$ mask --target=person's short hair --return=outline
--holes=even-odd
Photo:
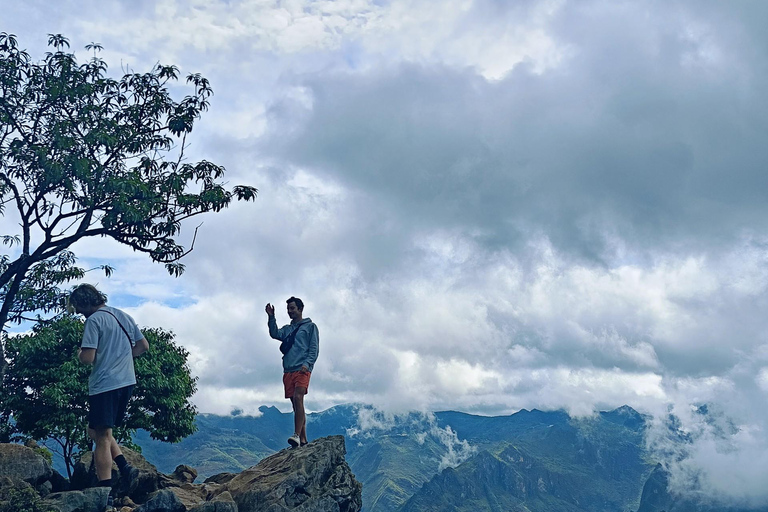
[[[292,296],[285,302],[288,304],[292,302],[293,302],[297,305],[296,306],[299,311],[303,311],[304,307],[304,304],[302,300],[298,298]]]
[[[107,296],[101,292],[94,286],[90,284],[81,284],[74,289],[70,295],[68,301],[69,304],[72,308],[77,307],[88,309],[106,304],[107,300]]]

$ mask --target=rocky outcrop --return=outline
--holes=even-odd
[[[0,444],[0,478],[7,477],[14,482],[24,481],[34,486],[38,486],[49,480],[53,475],[53,471],[47,460],[33,449],[25,446],[14,444]]]
[[[79,491],[69,491],[50,494],[43,501],[44,504],[49,505],[60,512],[72,512],[101,511],[106,503],[108,493],[110,489],[107,487],[95,487]]]
[[[123,447],[123,453],[131,464],[139,470],[138,475],[130,484],[120,481],[119,472],[112,471],[117,495],[115,505],[123,512],[359,512],[362,506],[362,485],[355,480],[345,460],[346,451],[343,436],[332,436],[319,439],[301,448],[278,452],[239,474],[226,473],[212,476],[200,484],[193,483],[198,474],[194,468],[182,465],[169,475],[160,473],[138,453]],[[42,488],[52,489],[55,475],[46,460],[28,447],[0,444],[0,486],[21,484],[35,486],[43,498],[43,504],[61,512],[102,512],[109,488],[96,488],[91,453],[85,453],[75,468],[71,483],[72,491],[48,493],[40,492]]]
[[[284,511],[329,512],[358,512],[362,506],[362,485],[355,480],[344,458],[346,453],[343,436],[331,436],[319,439],[299,449],[282,451],[263,460],[257,465],[242,472],[224,484],[214,494],[225,491],[230,493],[240,512],[280,512]]]
[[[112,478],[119,490],[119,495],[129,496],[137,503],[143,503],[149,495],[161,488],[161,475],[155,466],[150,463],[140,454],[123,446],[121,450],[127,461],[138,470],[138,476],[131,482],[129,488],[117,469],[113,463]],[[92,452],[85,452],[75,465],[71,480],[71,490],[81,490],[96,486],[98,482],[92,460]]]

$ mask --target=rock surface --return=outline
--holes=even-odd
[[[119,490],[118,495],[130,495],[135,502],[144,502],[150,494],[159,489],[161,477],[155,466],[150,463],[140,454],[126,447],[120,447],[123,454],[128,462],[138,470],[138,477],[130,484],[130,488],[126,487],[126,482],[123,482],[115,464],[113,464],[112,478]],[[96,486],[98,482],[92,460],[92,452],[85,452],[74,467],[70,485],[71,490],[79,490]]]
[[[167,489],[164,489],[151,494],[147,502],[135,509],[135,512],[184,512],[188,509],[184,505],[173,492]]]
[[[178,465],[171,476],[173,478],[181,482],[186,483],[193,483],[197,476],[198,472],[193,468],[189,466],[185,465]]]
[[[12,482],[24,481],[29,483],[34,486],[42,484],[52,477],[53,471],[50,465],[46,459],[31,448],[25,446],[14,444],[0,444],[0,477],[8,477]]]
[[[119,472],[113,471],[116,495],[115,506],[122,512],[353,512],[359,512],[362,506],[362,485],[355,480],[345,460],[346,451],[343,436],[333,436],[319,439],[301,448],[278,452],[239,474],[222,474],[208,479],[202,484],[193,484],[197,471],[189,466],[180,466],[170,475],[161,474],[138,453],[123,447],[123,453],[131,464],[139,470],[137,478],[129,484],[119,481]],[[33,450],[24,446],[0,444],[0,487],[15,485],[34,486],[40,494],[42,490],[62,486],[51,482],[58,480],[46,460]],[[91,465],[92,453],[85,453],[75,468],[71,484],[73,490],[48,494],[41,502],[60,512],[103,512],[109,487],[94,487],[95,477]]]
[[[268,457],[255,466],[243,471],[221,487],[220,492],[228,491],[237,505],[239,512],[295,511],[318,512],[358,512],[362,506],[362,484],[356,481],[344,458],[346,451],[343,436],[332,436],[319,439],[299,449],[287,449]]]
[[[101,512],[106,504],[107,496],[109,492],[109,488],[105,487],[95,487],[79,491],[69,491],[50,494],[43,501],[44,504],[52,506],[60,512]]]

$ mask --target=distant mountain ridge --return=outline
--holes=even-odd
[[[363,508],[364,512],[433,511],[530,511],[691,512],[696,509],[654,509],[661,487],[644,497],[643,490],[657,466],[645,449],[646,418],[627,405],[589,418],[572,418],[563,411],[522,410],[509,416],[486,417],[451,411],[390,416],[363,405],[350,404],[307,415],[310,439],[333,435],[345,435],[348,462],[357,480],[363,483]],[[143,448],[143,454],[162,471],[171,471],[181,462],[196,468],[203,478],[219,472],[239,472],[266,456],[285,448],[287,435],[292,429],[292,415],[271,407],[261,407],[259,417],[199,415],[197,433],[174,446],[152,440],[142,431],[133,440]]]

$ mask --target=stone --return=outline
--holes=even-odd
[[[49,479],[35,486],[35,489],[40,496],[44,497],[50,494],[52,491],[53,486]]]
[[[70,479],[70,490],[82,490],[95,485],[98,483],[95,473],[95,469],[91,466],[92,458],[92,452],[83,452],[81,455],[79,460],[75,463],[72,471],[72,475]]]
[[[136,508],[134,512],[185,512],[186,508],[172,491],[168,489],[163,489],[153,493],[145,503],[137,508]]]
[[[23,445],[2,443],[0,446],[0,477],[9,477],[13,482],[24,481],[29,483],[34,486],[38,486],[51,478],[53,471],[50,465],[46,459],[32,449]]]
[[[174,493],[180,502],[188,509],[192,508],[205,502],[207,498],[207,493],[202,485],[188,484],[175,485],[163,487],[173,493]]]
[[[224,492],[217,496],[211,501],[209,501],[195,507],[187,509],[190,512],[239,512],[237,505],[229,492]]]
[[[52,487],[51,492],[61,492],[70,490],[70,485],[69,481],[62,475],[54,469],[50,480]]]
[[[60,512],[102,512],[106,503],[110,488],[106,487],[96,487],[78,491],[69,491],[49,494],[41,503],[55,507]]]
[[[319,439],[302,448],[278,452],[239,474],[222,473],[208,479],[202,484],[193,484],[197,472],[188,466],[181,465],[170,475],[161,474],[139,454],[127,449],[122,450],[130,464],[139,470],[138,484],[130,486],[130,492],[116,495],[115,506],[123,512],[359,512],[362,507],[361,493],[362,485],[355,480],[345,460],[346,453],[343,436],[333,436]],[[62,512],[102,512],[110,488],[104,487],[91,487],[86,489],[51,493],[43,502]],[[73,477],[78,486],[95,479],[94,470],[89,466],[93,455],[86,452],[75,468],[80,480]],[[13,484],[12,478],[5,476],[0,481]],[[53,476],[39,485],[52,485]],[[31,485],[22,481],[19,485]]]
[[[189,466],[185,465],[178,465],[171,476],[171,477],[184,483],[193,483],[197,476],[197,470]]]
[[[120,500],[122,507],[127,507],[131,509],[136,508],[138,505],[129,498],[131,497],[124,497]]]
[[[113,462],[112,479],[116,486],[118,496],[130,496],[134,502],[145,502],[149,495],[159,489],[160,474],[154,465],[150,463],[140,454],[126,447],[120,448],[128,463],[138,470],[137,477],[127,486]],[[72,489],[79,490],[96,486],[98,482],[95,471],[95,467],[91,464],[93,456],[92,452],[85,452],[75,465],[70,483]]]
[[[225,473],[219,473],[211,476],[204,480],[204,483],[209,483],[224,484],[232,480],[238,474],[234,473],[223,472]]]
[[[314,512],[358,512],[362,507],[362,484],[356,481],[344,458],[346,452],[343,436],[329,436],[315,441],[309,445],[298,449],[284,450],[264,459],[257,465],[245,470],[221,486],[217,493],[229,492],[237,505],[239,512],[274,512],[291,511]]]
[[[210,501],[188,510],[191,512],[238,512],[238,507],[234,501],[229,502],[219,501]]]

